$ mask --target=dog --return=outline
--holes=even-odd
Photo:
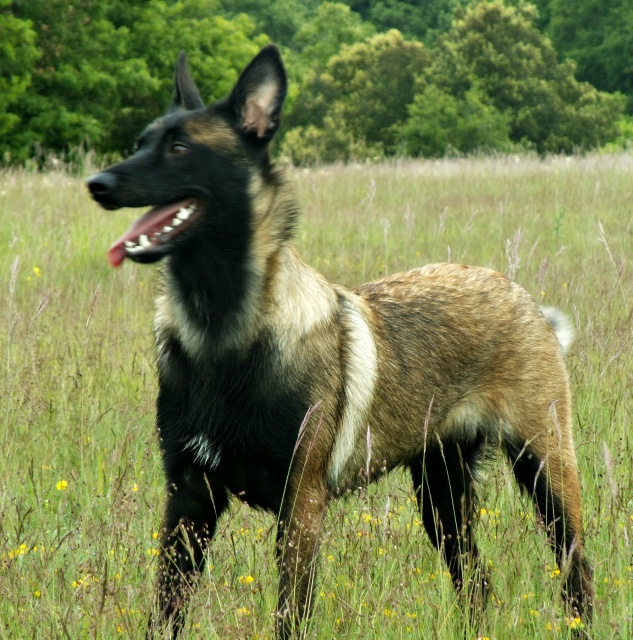
[[[205,553],[231,495],[278,516],[276,551],[279,575],[276,633],[281,639],[296,635],[310,610],[320,535],[328,502],[399,467],[409,468],[426,533],[444,557],[456,588],[476,608],[485,597],[489,584],[473,538],[476,472],[487,445],[505,451],[519,485],[533,498],[564,577],[563,597],[571,612],[589,624],[592,611],[592,572],[584,551],[579,477],[571,429],[570,389],[563,351],[554,331],[533,299],[519,286],[493,270],[454,264],[436,264],[389,276],[351,290],[332,284],[301,260],[291,241],[298,208],[283,173],[272,161],[268,149],[278,127],[288,83],[278,48],[269,44],[246,66],[228,98],[205,107],[182,52],[177,60],[172,107],[141,134],[133,155],[87,180],[92,197],[104,208],[151,207],[109,249],[110,264],[163,262],[154,326],[159,380],[156,420],[166,479],[166,498],[154,611],[148,632],[176,635],[182,627],[187,599],[205,560]]]

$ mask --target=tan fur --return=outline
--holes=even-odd
[[[571,432],[570,392],[561,346],[533,300],[521,288],[493,270],[455,265],[431,265],[405,274],[397,274],[358,288],[355,296],[337,290],[347,305],[355,305],[357,317],[366,318],[373,335],[363,356],[345,317],[350,314],[344,305],[336,328],[352,353],[343,358],[343,411],[334,429],[335,434],[328,463],[328,495],[335,495],[360,485],[403,463],[424,455],[427,446],[457,439],[471,439],[483,432],[491,446],[502,444],[506,439],[523,442],[530,453],[542,461],[542,474],[563,504],[567,522],[575,533],[573,566],[581,567],[583,545],[578,472]],[[296,576],[305,576],[293,598],[299,605],[294,614],[301,618],[305,599],[310,597],[311,563],[321,520],[313,527],[307,525],[314,504],[324,504],[322,492],[310,500],[310,508],[304,507],[302,487],[322,486],[322,464],[306,465],[295,499],[296,529],[301,530],[305,556],[295,557],[300,540],[291,546]],[[590,616],[591,582],[577,588],[585,592],[585,615]],[[323,446],[320,455],[329,450],[327,429],[312,437]],[[350,359],[367,359],[365,372],[347,367]],[[375,393],[368,408],[365,395],[370,388]],[[377,355],[377,379],[372,364],[374,348]],[[309,289],[310,273],[306,273],[302,289]],[[320,414],[322,420],[332,419],[325,408]],[[579,569],[582,580],[591,580]]]
[[[270,125],[270,120],[271,106],[275,106],[275,100],[279,90],[279,85],[275,78],[271,77],[268,82],[264,82],[258,87],[256,92],[246,103],[242,118],[244,125],[245,131],[255,131],[259,137],[263,137]]]
[[[508,428],[525,440],[543,441],[542,425],[561,433],[561,446],[555,449],[566,458],[573,456],[570,437],[569,390],[561,349],[554,334],[527,293],[498,273],[485,269],[452,265],[431,265],[405,274],[397,274],[363,286],[357,290],[373,319],[379,358],[379,382],[368,423],[373,434],[372,458],[391,469],[411,454],[412,449],[422,452],[424,443],[421,437],[426,423],[426,438],[449,437],[484,425],[491,442],[499,444]],[[365,466],[366,450],[364,434],[360,434],[355,458],[349,462],[345,476],[351,480]],[[525,415],[527,405],[538,408],[538,416]],[[552,404],[557,407],[557,421],[549,414]],[[552,455],[551,438],[545,448]],[[388,435],[381,447],[381,434]]]
[[[203,116],[198,119],[191,119],[187,124],[187,132],[196,142],[214,149],[228,153],[234,153],[239,151],[239,142],[234,131],[231,130],[222,119],[217,119],[211,122]]]

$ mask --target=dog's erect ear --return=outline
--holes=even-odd
[[[262,49],[243,71],[234,88],[228,100],[236,119],[238,128],[252,139],[262,144],[269,143],[279,126],[280,116],[287,89],[287,82],[285,70],[281,58],[279,50],[275,45],[268,45]]]
[[[205,106],[203,102],[198,89],[190,73],[186,60],[185,52],[181,51],[178,57],[174,81],[174,89],[173,93],[172,110],[180,109],[193,110],[202,108]]]

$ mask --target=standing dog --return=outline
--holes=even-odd
[[[205,552],[231,494],[278,515],[278,636],[291,637],[310,608],[319,538],[328,502],[340,493],[371,481],[399,465],[409,468],[426,531],[447,562],[455,587],[472,598],[485,596],[486,583],[473,539],[474,477],[485,445],[498,445],[508,456],[518,482],[531,496],[546,527],[565,578],[563,596],[573,613],[589,621],[592,601],[591,571],[584,554],[578,471],[571,431],[570,391],[562,351],[554,331],[528,293],[502,275],[486,269],[449,264],[433,265],[374,281],[351,291],[331,284],[301,261],[291,242],[297,209],[281,172],[271,164],[268,147],[278,127],[287,78],[277,47],[267,46],[249,63],[228,98],[205,108],[182,54],[177,62],[173,107],[141,134],[134,155],[88,180],[91,195],[105,208],[153,206],[109,250],[110,263],[164,261],[163,280],[154,326],[158,355],[159,387],[157,418],[167,489],[157,590],[158,612],[150,621],[150,633],[166,628],[175,636],[182,625],[187,595],[203,564]],[[465,567],[473,578],[464,585]]]

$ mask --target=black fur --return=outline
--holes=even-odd
[[[218,455],[219,464],[213,466],[213,477],[249,504],[278,513],[298,431],[309,406],[305,393],[287,384],[276,384],[267,366],[271,345],[258,341],[246,355],[231,353],[201,371],[184,353],[177,341],[172,340],[167,345],[170,372],[168,377],[160,381],[157,417],[168,485],[177,482],[177,477],[187,465],[206,467],[197,461],[186,444],[194,437],[202,437],[209,442],[213,453]]]
[[[568,521],[564,506],[553,493],[548,478],[547,466],[531,450],[527,443],[520,443],[509,439],[503,445],[512,463],[513,471],[521,488],[531,497],[547,531],[556,556],[557,563],[564,578],[563,596],[571,606],[572,610],[582,610],[591,606],[591,602],[585,602],[577,595],[584,592],[578,576],[591,580],[593,572],[585,557],[580,555],[575,547],[577,533]]]
[[[464,588],[464,560],[471,570],[472,582],[467,590],[470,601],[478,598],[484,602],[487,589],[484,575],[479,564],[478,551],[473,539],[473,521],[476,504],[475,481],[478,467],[482,457],[485,443],[483,437],[479,436],[472,440],[457,441],[449,439],[429,443],[422,458],[410,466],[415,493],[422,516],[424,526],[431,541],[443,553],[456,588],[461,592]]]

